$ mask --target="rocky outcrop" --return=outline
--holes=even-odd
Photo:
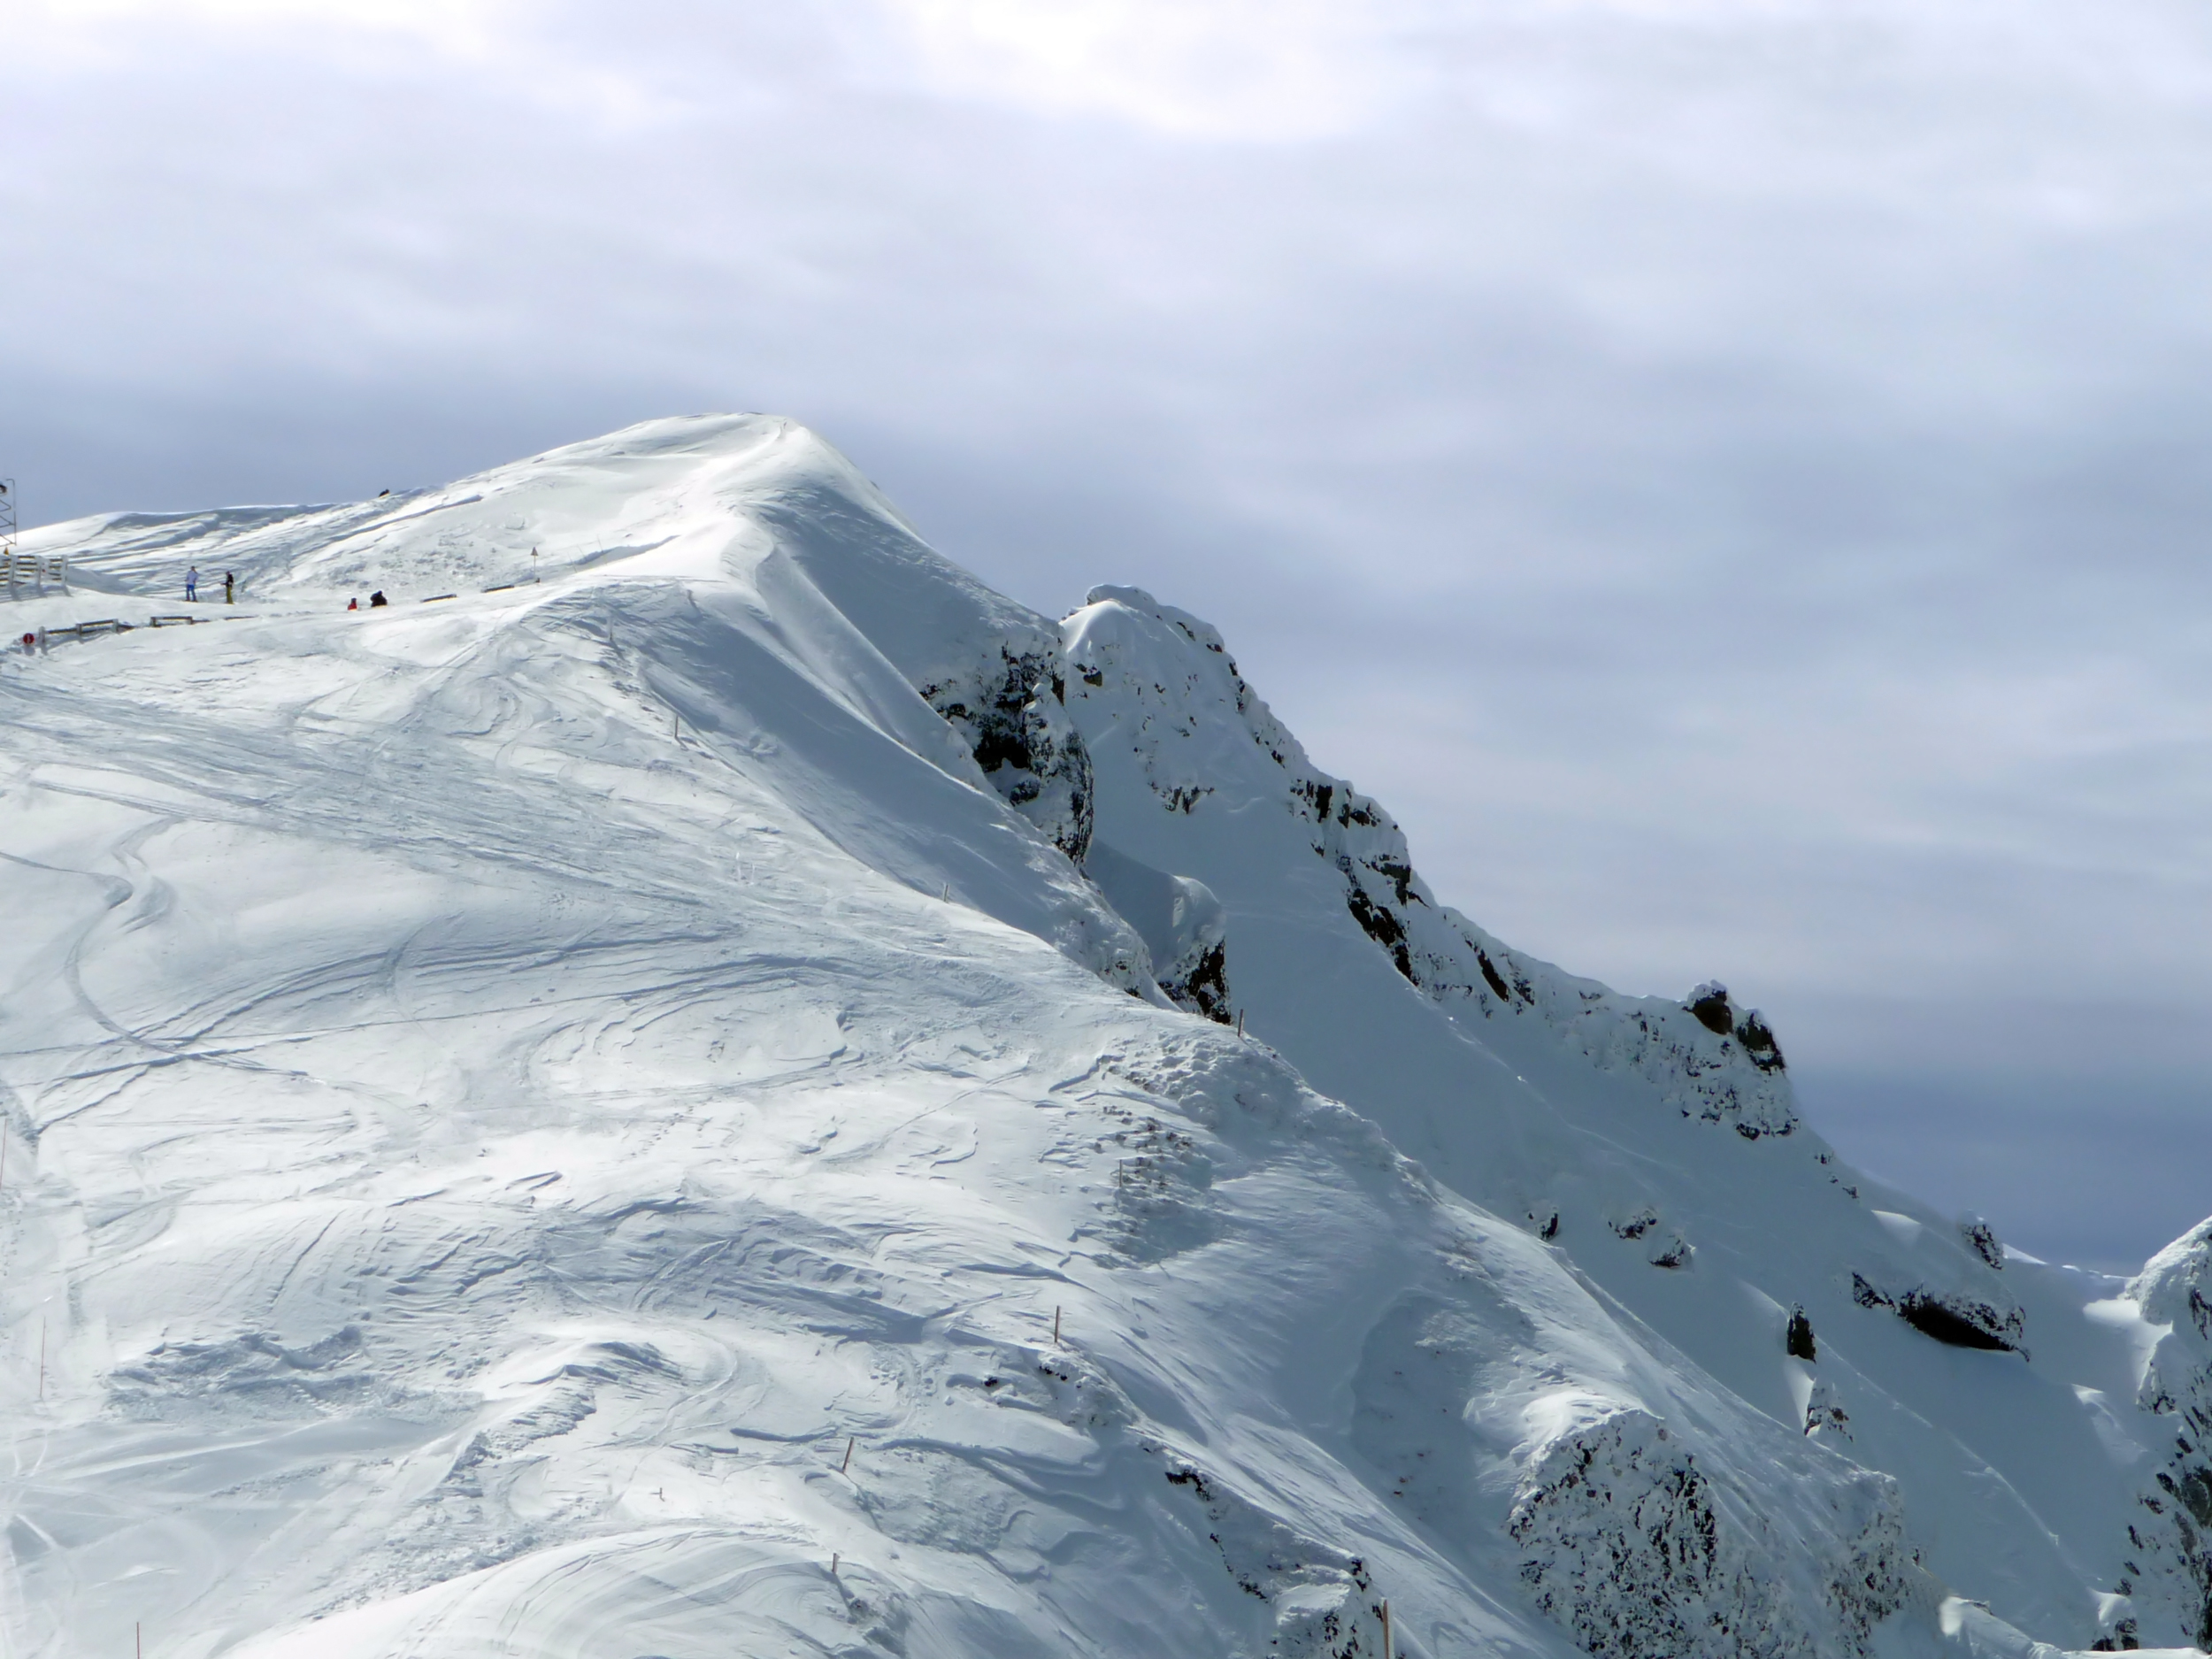
[[[1710,987],[1704,1013],[1665,1000],[1625,997],[1512,949],[1437,901],[1412,867],[1405,834],[1379,803],[1317,768],[1243,678],[1212,626],[1133,588],[1098,587],[1063,627],[1063,653],[1071,699],[1113,710],[1117,742],[1129,745],[1141,777],[1164,811],[1190,815],[1233,773],[1249,779],[1256,749],[1265,787],[1304,827],[1312,852],[1339,873],[1345,912],[1413,987],[1454,1010],[1470,1009],[1482,1018],[1535,1020],[1601,1069],[1631,1072],[1653,1084],[1682,1117],[1732,1129],[1747,1139],[1791,1134],[1799,1123],[1781,1050],[1757,1011],[1735,1010],[1723,987]]]
[[[1090,759],[1064,706],[1064,686],[1056,653],[1042,649],[1018,650],[1002,643],[996,660],[918,685],[920,695],[961,734],[985,775],[1005,800],[1079,865],[1088,852],[1094,826]]]
[[[1520,1578],[1538,1603],[1599,1659],[1774,1659],[1867,1654],[1873,1626],[1904,1604],[1909,1562],[1893,1484],[1886,1477],[1855,1470],[1834,1481],[1816,1525],[1786,1537],[1745,1489],[1646,1412],[1619,1409],[1580,1424],[1546,1444],[1531,1461],[1516,1494],[1507,1530],[1524,1552]]]
[[[1852,1273],[1852,1295],[1861,1307],[1890,1310],[1922,1333],[1951,1346],[1994,1351],[2021,1351],[2024,1332],[2024,1316],[2019,1308],[1997,1299],[1978,1297],[1958,1290],[1939,1290],[1918,1285],[1897,1291],[1886,1290],[1858,1272]]]
[[[1985,1248],[1969,1225],[1954,1232],[1898,1211],[1877,1209],[1870,1213],[1880,1226],[1875,1244],[1863,1239],[1849,1271],[1848,1286],[1853,1301],[1862,1308],[1889,1311],[1924,1335],[1950,1346],[1983,1350],[2025,1352],[2025,1315],[1999,1274],[2001,1252],[1992,1236]]]
[[[1687,1268],[1694,1259],[1694,1250],[1679,1229],[1667,1223],[1655,1208],[1647,1204],[1640,1206],[1628,1214],[1612,1217],[1608,1224],[1617,1237],[1642,1245],[1646,1259],[1655,1266],[1671,1269]]]
[[[1781,1071],[1786,1064],[1773,1033],[1758,1010],[1736,1010],[1725,985],[1710,980],[1695,987],[1684,1006],[1708,1030],[1723,1038],[1733,1037],[1753,1066],[1763,1071]]]
[[[1817,1359],[1817,1348],[1815,1333],[1809,1319],[1801,1306],[1793,1310],[1786,1324],[1785,1337],[1786,1352],[1792,1357],[1813,1363]]]
[[[1962,1240],[1976,1256],[1993,1271],[2001,1271],[2004,1265],[2004,1248],[1988,1224],[1979,1217],[1969,1215],[1961,1218],[1958,1225]]]

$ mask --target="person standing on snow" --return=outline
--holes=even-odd
[[[234,576],[233,572],[227,572],[224,576],[225,601],[226,604],[234,603]]]
[[[198,575],[196,565],[188,568],[185,580],[185,597],[188,603],[196,603]]]

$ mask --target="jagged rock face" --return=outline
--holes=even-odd
[[[1089,757],[1064,703],[1064,685],[1056,651],[1000,646],[998,660],[920,684],[918,692],[962,735],[984,773],[1003,798],[1079,865],[1087,856],[1093,831],[1093,787]]]
[[[1773,1032],[1757,1010],[1737,1012],[1725,986],[1713,980],[1696,987],[1685,1006],[1709,1031],[1723,1038],[1732,1037],[1740,1044],[1747,1057],[1761,1071],[1779,1071],[1786,1065]]]
[[[2166,1453],[2138,1499],[2142,1513],[2128,1530],[2132,1550],[2126,1563],[2135,1578],[2122,1585],[2150,1626],[2143,1633],[2153,1644],[2179,1639],[2212,1649],[2212,1222],[2207,1222],[2155,1256],[2127,1290],[2150,1323],[2168,1327],[2154,1349],[2139,1389],[2139,1404],[2171,1425]]]
[[[1962,1217],[1959,1225],[1961,1237],[1970,1249],[1993,1271],[2001,1271],[2004,1265],[2004,1247],[1987,1223],[1977,1215]]]

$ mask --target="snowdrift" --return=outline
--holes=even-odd
[[[1057,623],[1008,601],[935,554],[842,457],[790,422],[750,416],[658,421],[430,491],[342,506],[88,519],[26,538],[69,558],[88,592],[7,606],[23,631],[167,606],[188,563],[242,580],[221,622],[12,652],[0,670],[0,1086],[9,1559],[0,1609],[12,1654],[310,1655],[2008,1655],[2211,1640],[2212,1246],[2193,1233],[2127,1284],[2033,1262],[1847,1169],[1796,1111],[1780,1036],[1715,984],[1673,1001],[1624,998],[1508,948],[1432,895],[1385,810],[1307,758],[1204,624],[1133,588],[1104,588]]]

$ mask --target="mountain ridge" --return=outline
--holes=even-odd
[[[202,1652],[605,1651],[1158,1652],[1372,1655],[1387,1596],[1401,1651],[1893,1655],[2206,1643],[2204,1230],[2126,1285],[2033,1262],[1847,1170],[1796,1111],[1779,1038],[1710,983],[1677,1002],[1623,997],[1513,949],[1436,900],[1380,805],[1312,764],[1205,624],[1133,588],[1104,587],[1055,622],[943,560],[830,445],[787,420],[741,416],[661,420],[385,503],[84,520],[27,534],[116,595],[151,594],[190,558],[243,574],[242,622],[19,656],[0,680],[18,740],[0,765],[20,915],[0,1003],[0,1079],[16,1158],[5,1384],[19,1417],[8,1620],[24,1652],[100,1652],[136,1609]]]

